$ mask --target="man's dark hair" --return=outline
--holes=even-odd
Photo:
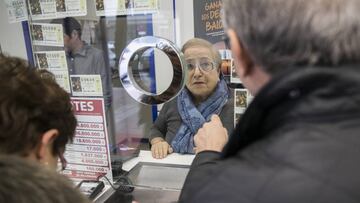
[[[28,156],[41,142],[43,133],[51,129],[55,129],[59,131],[59,135],[55,139],[52,153],[56,156],[59,151],[63,150],[66,144],[73,139],[77,122],[72,109],[69,94],[58,85],[52,77],[50,72],[43,70],[40,72],[36,69],[29,66],[26,61],[18,58],[4,56],[0,54],[0,148],[0,154],[16,154],[22,156]]]
[[[234,29],[243,46],[254,63],[259,65],[267,72],[271,74],[275,73],[284,68],[292,66],[295,67],[304,67],[304,65],[315,66],[329,66],[333,67],[342,64],[358,63],[360,58],[360,0],[314,0],[310,1],[306,0],[224,0],[224,21],[225,27]]]
[[[90,201],[79,192],[65,176],[59,174],[54,171],[51,171],[45,168],[40,167],[38,164],[22,158],[14,156],[0,156],[0,173],[2,177],[0,179],[0,202],[4,202],[38,203],[42,202],[51,203],[89,203]]]
[[[75,18],[71,17],[67,17],[62,20],[63,30],[64,28],[64,33],[70,37],[71,37],[71,33],[75,30],[78,34],[80,39],[81,39],[82,29],[80,24]]]

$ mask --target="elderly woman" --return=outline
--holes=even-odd
[[[165,104],[162,109],[150,132],[150,140],[152,155],[155,158],[164,158],[168,154],[173,152],[185,154],[186,153],[193,154],[195,149],[193,138],[199,128],[206,122],[210,120],[211,115],[215,114],[219,115],[226,129],[229,131],[233,129],[233,101],[232,94],[220,73],[221,61],[219,52],[208,41],[201,39],[195,38],[186,42],[182,48],[188,68],[188,79],[186,83],[186,88],[183,89],[177,98]]]

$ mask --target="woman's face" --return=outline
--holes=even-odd
[[[207,99],[215,89],[219,80],[219,71],[216,65],[210,50],[208,48],[199,46],[195,46],[189,48],[184,51],[185,59],[188,65],[188,79],[186,83],[186,86],[193,96],[196,101],[201,102]],[[205,67],[209,62],[212,63],[213,69],[204,70],[204,68],[200,68],[200,66]]]

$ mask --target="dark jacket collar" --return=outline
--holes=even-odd
[[[313,119],[320,117],[344,114],[360,113],[360,65],[356,66],[328,67],[297,67],[299,70],[290,69],[272,78],[270,82],[262,88],[258,94],[251,103],[230,137],[228,144],[224,147],[223,157],[228,157],[233,155],[255,142],[262,139],[269,134],[273,130],[285,122],[289,122],[295,119]]]

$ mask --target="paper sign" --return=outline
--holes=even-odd
[[[35,52],[35,57],[39,68],[44,69],[66,70],[68,70],[67,64],[65,51],[44,51],[42,52]]]
[[[100,75],[70,75],[71,80],[72,94],[74,96],[103,96],[101,77]]]
[[[33,42],[33,45],[44,46],[57,46],[62,47],[64,46],[63,33],[63,29],[61,24],[50,24],[32,23],[31,26]]]
[[[83,16],[87,15],[87,7],[86,0],[30,0],[30,10],[31,16],[33,20],[42,20],[47,19],[62,18],[72,16]]]
[[[66,150],[64,156],[68,163],[66,169],[63,173],[73,180],[92,179],[92,180],[97,179],[104,174],[111,180],[112,180],[110,156],[109,150],[108,137],[106,126],[106,120],[104,102],[104,98],[71,98],[75,114],[80,123],[85,123],[89,125],[81,128],[77,127],[73,143],[66,146]],[[99,119],[93,119],[97,117]]]
[[[96,11],[96,15],[99,16],[125,15],[130,14],[135,14],[154,13],[158,11],[159,9],[159,4],[158,0],[93,0],[95,1]]]
[[[26,7],[25,0],[5,0],[5,2],[7,9],[8,18],[10,23],[12,23],[24,21],[28,20],[28,15]]]

